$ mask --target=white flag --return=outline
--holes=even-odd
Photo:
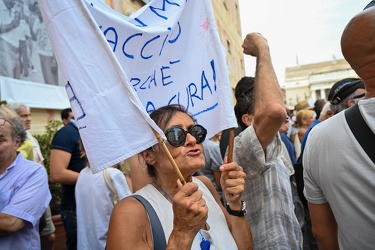
[[[210,0],[154,0],[129,17],[121,15],[99,1],[69,0],[59,1],[39,0],[44,20],[64,79],[66,83],[66,88],[71,104],[90,163],[94,171],[99,171],[143,150],[157,143],[156,139],[149,126],[150,125],[164,136],[162,132],[149,118],[148,113],[167,104],[178,103],[186,107],[194,116],[198,123],[207,128],[209,137],[224,129],[237,126],[233,111],[232,100],[229,78],[221,43],[217,32],[212,8]]]

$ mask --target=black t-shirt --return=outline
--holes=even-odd
[[[80,135],[77,127],[71,122],[66,125],[59,130],[55,135],[52,141],[51,149],[55,149],[60,150],[67,152],[71,154],[71,158],[68,167],[68,169],[79,173],[85,166],[86,162],[86,158],[81,158],[81,153],[79,145]],[[69,210],[76,211],[75,192],[75,185],[70,185],[62,184],[62,197],[60,209],[63,210]]]
[[[223,160],[225,157],[225,155],[227,148],[229,144],[229,133],[230,129],[225,129],[227,130],[223,130],[222,133],[220,140],[220,150]],[[235,136],[242,132],[241,128],[239,127],[238,126],[235,130]]]

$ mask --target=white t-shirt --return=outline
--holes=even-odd
[[[304,172],[305,195],[307,200],[311,203],[316,204],[323,204],[328,202],[331,208],[338,225],[338,236],[340,249],[373,249],[375,245],[375,201],[374,197],[375,185],[375,165],[364,151],[352,133],[346,121],[344,112],[341,112],[333,117],[314,127],[311,131],[305,147],[303,160]],[[370,128],[375,134],[375,98],[365,100],[360,100],[359,105],[363,117]]]
[[[86,167],[81,171],[76,184],[75,193],[76,203],[77,223],[78,249],[104,249],[106,245],[107,234],[111,213],[114,206],[111,193],[105,181],[103,172],[93,174],[90,168]],[[118,196],[120,200],[132,194],[131,193],[123,173],[117,169],[113,168],[109,168],[109,174],[117,191]]]

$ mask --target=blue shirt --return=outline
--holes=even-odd
[[[306,132],[303,137],[301,144],[301,153],[304,150],[308,136],[313,127],[320,123],[321,122],[320,120],[316,120],[316,121],[312,123],[306,131]]]
[[[296,164],[297,162],[296,153],[294,145],[290,138],[288,137],[286,133],[280,133],[280,137],[282,141],[286,147],[288,151],[288,153],[290,157],[292,164]]]
[[[40,249],[39,220],[46,209],[51,199],[51,195],[49,189],[47,172],[41,164],[24,159],[20,153],[15,160],[0,176],[0,212],[6,214],[25,220],[25,224],[23,228],[15,233],[11,233],[6,236],[0,237],[0,245],[1,249]]]

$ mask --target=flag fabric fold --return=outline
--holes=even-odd
[[[222,46],[216,30],[215,21],[210,0],[176,0],[172,1],[154,0],[129,17],[121,15],[99,1],[71,0],[57,1],[39,0],[40,7],[66,89],[92,170],[96,173],[157,143],[156,138],[150,126],[165,139],[164,134],[150,118],[148,114],[159,107],[173,103],[178,103],[186,107],[198,122],[207,128],[209,137],[224,129],[237,126],[233,111],[231,89]]]

